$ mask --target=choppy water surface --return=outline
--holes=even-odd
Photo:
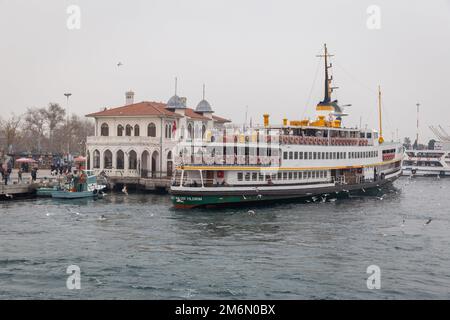
[[[326,298],[331,299],[450,298],[450,180],[412,179],[403,178],[395,183],[395,189],[380,197],[368,196],[339,200],[334,202],[301,204],[297,203],[277,204],[269,206],[226,209],[177,211],[170,208],[169,196],[144,194],[108,195],[104,200],[62,201],[40,199],[16,202],[0,202],[0,298],[7,299],[27,298],[38,299],[60,298],[72,299],[302,299]],[[74,291],[66,289],[66,270],[69,265],[78,265],[81,270],[81,290]],[[381,269],[381,290],[367,290],[368,265],[378,265]],[[434,219],[428,224],[424,224],[430,218]]]

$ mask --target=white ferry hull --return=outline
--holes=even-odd
[[[328,183],[324,184],[310,185],[274,186],[245,187],[243,188],[234,187],[230,188],[224,187],[197,188],[175,187],[171,187],[172,201],[175,208],[184,209],[188,209],[196,207],[208,207],[228,205],[251,204],[266,202],[273,202],[278,200],[309,199],[313,201],[325,201],[347,196],[354,193],[368,193],[374,189],[378,189],[393,182],[401,176],[401,169],[387,175],[384,179],[352,185]]]

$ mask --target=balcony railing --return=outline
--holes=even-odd
[[[156,137],[136,136],[91,136],[87,138],[87,144],[115,144],[122,145],[133,144],[137,144],[160,143],[160,138]]]
[[[184,157],[176,156],[175,159],[175,165],[185,165],[212,166],[210,165],[219,166],[236,165],[247,166],[256,166],[254,165],[263,166],[278,166],[280,163],[280,157],[276,156],[269,156],[263,157],[255,156],[229,155],[225,156],[221,155],[216,155],[215,157],[209,156],[182,156]]]
[[[143,170],[129,169],[94,169],[94,175],[106,175],[106,177],[115,178],[138,178],[161,179],[169,179],[173,176],[171,172],[163,171],[153,171],[147,170],[141,169]]]
[[[373,145],[372,139],[358,138],[337,138],[329,137],[331,138],[320,137],[304,136],[284,135],[280,137],[280,144],[289,144],[312,145],[337,146],[368,146]]]

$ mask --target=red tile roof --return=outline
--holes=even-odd
[[[181,117],[181,115],[167,109],[165,103],[155,102],[147,102],[142,102],[130,105],[108,109],[106,108],[102,111],[86,115],[86,117],[104,117],[127,116],[156,116]],[[190,108],[186,108],[185,113],[187,117],[198,120],[210,120],[208,118]],[[219,122],[225,123],[226,122],[230,122],[232,121],[213,115],[213,120]]]
[[[185,111],[185,115],[190,118],[198,120],[208,120],[210,119],[206,117],[199,113],[196,113],[193,109],[189,108],[186,108]]]
[[[181,117],[181,116],[171,111],[166,109],[166,104],[162,103],[152,102],[141,102],[135,104],[114,108],[109,109],[105,108],[105,110],[99,112],[86,115],[87,117],[110,116],[164,116]]]
[[[220,117],[214,115],[212,116],[214,121],[218,122],[223,123],[231,122],[231,120]]]

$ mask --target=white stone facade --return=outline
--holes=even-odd
[[[88,168],[93,170],[97,174],[104,172],[109,176],[116,177],[165,178],[171,177],[174,168],[174,149],[181,136],[186,137],[202,135],[205,131],[214,127],[221,127],[226,120],[217,117],[213,117],[211,113],[207,114],[199,114],[191,109],[171,110],[166,110],[159,106],[159,113],[162,109],[163,114],[134,115],[143,111],[148,113],[152,103],[139,103],[114,109],[109,109],[87,116],[95,119],[95,135],[87,138],[87,146]]]

